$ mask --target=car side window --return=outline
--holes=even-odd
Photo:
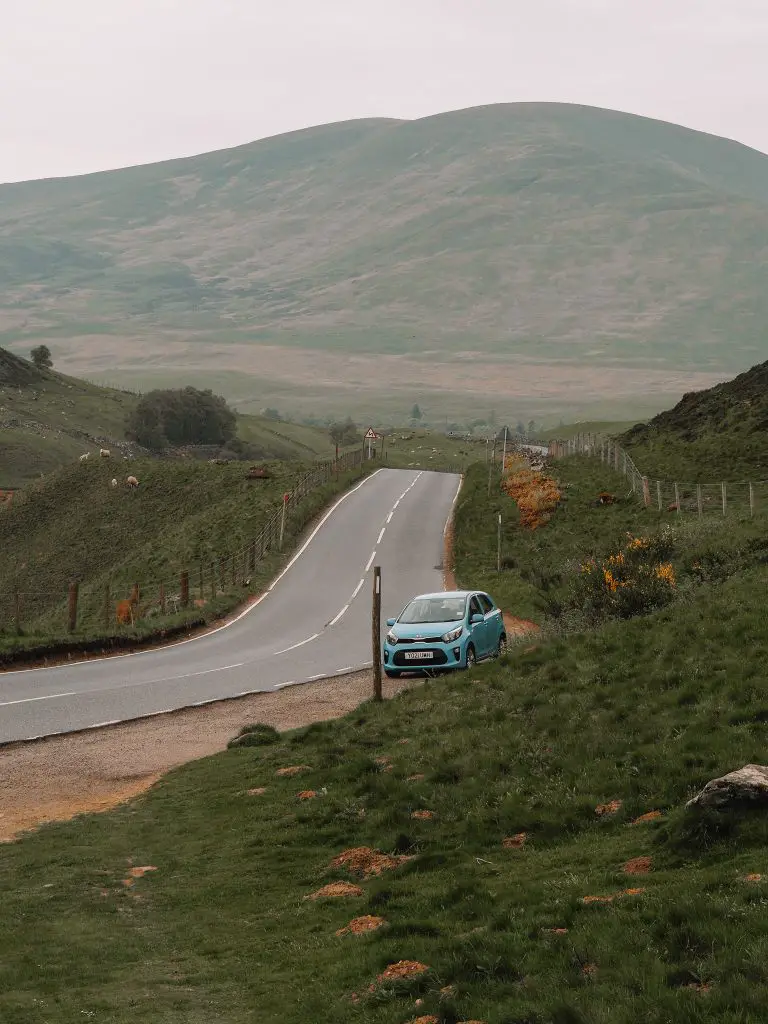
[[[485,594],[479,594],[479,600],[482,606],[484,613],[487,614],[493,610],[495,606],[489,597]]]
[[[470,601],[469,610],[470,620],[472,615],[477,614],[483,614],[480,604],[476,596],[473,595]]]

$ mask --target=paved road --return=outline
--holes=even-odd
[[[414,593],[442,589],[443,531],[459,486],[459,477],[450,474],[382,469],[342,496],[262,599],[228,624],[204,636],[159,649],[58,667],[0,673],[0,742],[74,730],[255,691],[269,690],[371,664],[370,620],[372,566],[377,563],[382,569],[383,618],[397,614]]]

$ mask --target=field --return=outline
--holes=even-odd
[[[185,372],[191,384],[204,379],[249,411],[268,405],[297,418],[310,412],[401,423],[414,401],[426,406],[432,426],[446,416],[459,422],[495,411],[507,418],[645,418],[693,387],[704,387],[764,356],[763,327],[768,309],[761,269],[768,216],[767,156],[726,140],[632,115],[575,105],[522,103],[486,106],[413,121],[367,120],[317,127],[215,153],[73,178],[0,186],[0,343],[20,353],[45,340],[62,370],[90,377],[109,377],[145,391]]]
[[[762,681],[768,645],[768,624],[757,596],[767,584],[765,520],[729,522],[727,533],[709,524],[681,524],[670,545],[674,582],[664,607],[622,620],[610,603],[589,631],[560,610],[540,635],[523,639],[499,662],[453,677],[438,678],[383,705],[365,704],[346,718],[283,734],[253,732],[254,744],[195,762],[168,775],[143,798],[112,813],[52,826],[0,850],[0,896],[9,926],[0,935],[0,1016],[12,1024],[105,1017],[114,1022],[265,1021],[293,1024],[485,1021],[489,1024],[754,1024],[762,1021],[768,993],[768,934],[764,928],[766,816],[685,812],[684,802],[709,779],[763,758],[766,709]],[[505,556],[514,561],[499,576],[482,465],[471,472],[457,512],[455,547],[459,582],[485,584],[512,612],[537,611],[536,599],[565,606],[585,562],[606,560],[627,537],[656,538],[660,520],[637,505],[594,506],[595,488],[618,488],[620,477],[598,475],[593,462],[573,458],[554,467],[563,500],[548,523],[533,532],[507,525]],[[323,886],[342,881],[358,887],[345,897],[308,899]],[[376,863],[361,846],[387,854]]]

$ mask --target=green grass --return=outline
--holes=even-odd
[[[764,927],[766,882],[746,883],[744,875],[763,871],[768,829],[763,815],[698,818],[682,809],[686,799],[710,778],[764,758],[765,698],[762,682],[768,647],[768,621],[756,596],[768,585],[767,564],[737,557],[745,545],[729,541],[732,557],[718,578],[686,589],[672,606],[653,614],[562,636],[546,635],[514,647],[502,661],[458,676],[439,678],[380,706],[369,702],[343,719],[285,733],[276,744],[240,747],[169,773],[147,796],[108,814],[51,826],[0,851],[0,897],[7,926],[0,934],[0,1017],[11,1024],[47,1020],[54,1024],[92,1015],[116,1022],[242,1022],[399,1024],[432,1013],[444,1024],[473,1019],[495,1024],[759,1024],[768,998],[768,933]],[[590,547],[608,550],[629,520],[629,508],[578,510],[570,500],[541,531],[553,537],[535,556],[553,570]],[[345,873],[328,866],[338,852],[363,845],[414,857],[398,868],[362,884],[362,897],[312,902],[303,897]],[[430,968],[423,978],[366,991],[386,964],[417,959]],[[363,937],[335,935],[354,915],[380,914],[387,926]],[[466,508],[457,521],[457,550],[479,527]],[[651,873],[637,878],[621,871],[624,862],[650,856]],[[582,898],[620,893],[635,886],[644,892],[589,906]],[[157,867],[126,889],[128,863]],[[527,534],[514,549],[529,560],[540,537]],[[613,799],[623,803],[615,816],[599,817],[594,807]],[[276,769],[298,763],[309,767],[295,778],[279,778]],[[632,819],[655,809],[664,814],[658,822],[631,826]],[[522,849],[503,849],[503,838],[525,831]],[[300,803],[297,791],[316,789],[318,798]],[[750,523],[743,528],[766,537],[765,524]],[[419,808],[434,812],[430,821],[410,817]],[[266,786],[263,796],[247,796],[248,788]],[[576,462],[557,465],[564,479]],[[391,772],[375,759],[390,758]]]

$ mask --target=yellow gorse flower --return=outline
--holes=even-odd
[[[674,587],[676,584],[676,578],[674,569],[671,563],[664,563],[656,566],[656,576],[660,579],[665,580],[670,586]]]

